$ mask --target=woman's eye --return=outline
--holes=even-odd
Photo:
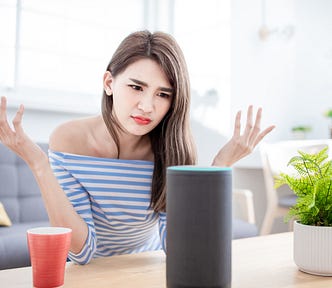
[[[141,86],[135,85],[128,85],[135,90],[140,91],[142,91],[143,90]]]
[[[166,93],[159,93],[158,95],[163,98],[166,98],[167,99],[171,97],[171,95]]]

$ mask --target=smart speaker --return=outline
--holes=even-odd
[[[168,288],[184,288],[188,287],[211,288],[226,288],[231,287],[231,252],[232,230],[232,172],[231,168],[190,166],[172,166],[167,169],[167,185],[166,208],[167,215],[166,264],[166,279]]]

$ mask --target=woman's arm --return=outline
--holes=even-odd
[[[49,159],[52,170],[57,179],[59,184],[65,193],[71,204],[75,210],[78,215],[84,220],[88,227],[88,236],[84,245],[79,253],[75,253],[71,250],[69,254],[69,258],[73,261],[80,264],[87,264],[91,260],[95,253],[96,249],[96,235],[91,203],[90,198],[90,194],[86,190],[79,180],[72,174],[71,170],[67,169],[69,163],[64,153],[49,150]]]
[[[159,212],[159,231],[161,243],[162,247],[166,254],[166,247],[167,229],[166,223],[167,221],[167,216],[166,212]]]
[[[74,253],[80,252],[87,239],[88,233],[88,228],[85,222],[76,212],[58,182],[49,164],[48,157],[39,146],[34,143],[25,133],[22,127],[22,119],[24,111],[23,105],[20,106],[13,120],[13,128],[11,128],[7,120],[7,101],[5,97],[1,97],[0,114],[0,141],[24,160],[30,168],[40,188],[42,196],[48,215],[50,222],[52,226],[60,226],[72,228],[72,238],[70,251]]]

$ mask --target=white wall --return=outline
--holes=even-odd
[[[313,127],[313,138],[321,138],[328,137],[328,132],[327,128],[328,120],[322,117],[322,112],[328,108],[332,108],[332,12],[332,1],[328,0],[297,0],[295,8],[296,12],[296,39],[297,43],[296,47],[295,68],[296,80],[295,84],[296,92],[292,102],[293,112],[293,117],[292,121],[306,119]],[[299,106],[297,102],[302,102]]]
[[[327,121],[322,115],[327,108],[332,107],[332,33],[332,1],[326,0],[250,0],[233,0],[232,5],[232,36],[231,89],[232,101],[231,108],[233,112],[237,109],[251,103],[264,107],[264,124],[274,123],[278,127],[267,140],[291,139],[290,130],[292,126],[300,124],[311,125],[313,129],[309,138],[328,138]],[[259,38],[258,32],[265,18],[266,27],[275,31],[264,42]],[[294,35],[288,39],[286,33],[289,26],[294,27]],[[265,12],[262,16],[262,5],[265,1]]]

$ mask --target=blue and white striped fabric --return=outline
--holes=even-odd
[[[84,219],[88,226],[88,235],[85,245],[79,254],[70,253],[68,258],[80,264],[86,264],[94,257],[108,256],[141,252],[151,250],[165,249],[166,237],[166,213],[156,213],[149,207],[151,194],[151,186],[154,162],[137,160],[125,160],[94,157],[58,152],[49,150],[49,157],[52,168],[61,186],[78,214]]]

